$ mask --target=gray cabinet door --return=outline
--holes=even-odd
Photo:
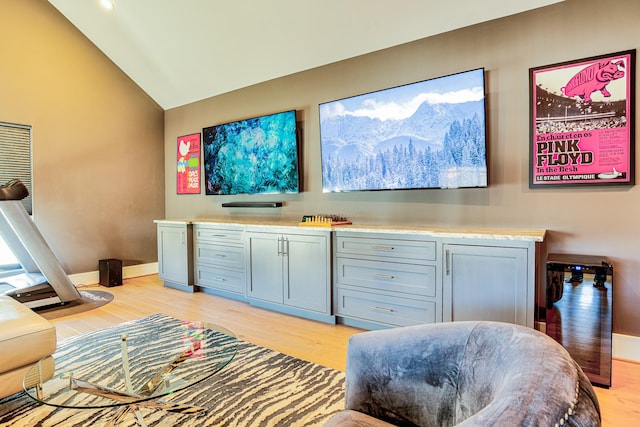
[[[324,236],[290,235],[285,235],[284,240],[286,256],[285,261],[285,275],[284,282],[285,288],[284,303],[291,306],[326,313],[330,313],[330,276],[328,242],[328,237]]]
[[[528,287],[527,260],[527,248],[497,247],[454,244],[445,244],[443,248],[445,253],[443,283],[445,305],[450,304],[450,321],[483,320],[501,321],[529,326],[527,298]],[[444,308],[445,320],[447,320],[447,307]]]
[[[281,234],[277,233],[249,233],[248,236],[251,278],[247,295],[252,298],[283,304],[283,248],[284,244]]]
[[[329,236],[252,232],[248,234],[251,278],[247,294],[249,298],[275,303],[285,306],[327,314],[331,312]]]
[[[188,229],[188,225],[173,224],[169,225],[165,224],[158,224],[158,277],[164,281],[184,285],[190,285],[190,274],[189,257],[190,251]]]

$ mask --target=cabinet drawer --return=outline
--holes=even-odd
[[[196,268],[196,286],[209,287],[224,290],[235,293],[244,294],[246,284],[244,272],[239,271],[227,270],[212,268],[207,266],[197,265]]]
[[[205,226],[195,225],[195,232],[197,241],[220,242],[242,244],[242,230],[218,229]]]
[[[436,275],[435,266],[363,260],[337,257],[337,277],[339,284],[344,284],[400,293],[436,297]]]
[[[397,326],[405,326],[436,322],[436,303],[431,301],[420,301],[386,295],[342,289],[338,289],[337,314],[350,317]]]
[[[240,247],[227,246],[208,244],[199,243],[196,248],[196,262],[202,264],[207,264],[213,266],[221,266],[227,268],[240,269],[244,269],[244,248]]]
[[[377,256],[387,258],[404,258],[431,261],[435,261],[436,257],[436,244],[434,241],[418,240],[410,240],[379,238],[365,238],[346,236],[336,236],[337,254],[347,254]]]

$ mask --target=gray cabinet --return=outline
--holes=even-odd
[[[301,316],[332,323],[336,322],[331,309],[331,278],[330,231],[314,231],[295,232],[288,230],[277,232],[248,229],[246,237],[248,247],[250,279],[248,283],[247,296],[252,304]]]
[[[245,246],[242,229],[234,225],[225,226],[218,224],[195,223],[194,228],[194,251],[195,285],[206,292],[241,300],[245,300],[245,293],[247,285]]]
[[[285,264],[285,242],[284,238],[281,234],[269,233],[255,233],[249,232],[248,236],[251,278],[247,292],[248,297],[255,299],[281,304],[285,301],[283,297],[284,293],[283,285]]]
[[[198,290],[246,301],[254,305],[320,321],[335,323],[336,317],[343,323],[365,328],[378,328],[448,321],[475,320],[496,320],[534,327],[534,317],[541,290],[536,285],[536,274],[544,257],[544,230],[492,230],[429,229],[417,227],[349,227],[329,229],[314,227],[258,223],[168,220],[158,220],[158,275],[167,286],[189,291]]]
[[[344,323],[367,328],[410,325],[442,321],[442,302],[441,289],[437,276],[437,241],[430,237],[402,234],[351,233],[347,231],[335,231],[335,312]]]
[[[283,236],[286,249],[283,259],[283,265],[284,303],[290,306],[326,314],[331,314],[331,279],[330,232],[320,235],[312,235],[290,234]]]
[[[192,226],[189,222],[167,221],[156,221],[157,225],[158,265],[158,277],[163,280],[165,286],[187,291],[193,292]]]
[[[443,286],[444,291],[443,295],[444,321],[485,320],[501,321],[534,327],[534,298],[535,282],[534,259],[535,253],[532,243],[525,242],[475,241],[469,242],[451,240],[443,242],[444,259]]]
[[[488,234],[456,232],[460,237],[445,237],[440,234],[454,234],[447,231],[428,233],[405,233],[345,230],[335,232],[334,305],[335,313],[343,323],[366,328],[400,326],[447,321],[486,320],[502,321],[533,327],[534,323],[537,255],[536,238],[509,234]]]

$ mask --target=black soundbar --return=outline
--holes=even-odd
[[[275,208],[283,206],[283,202],[228,202],[226,203],[222,203],[222,207],[241,208]]]

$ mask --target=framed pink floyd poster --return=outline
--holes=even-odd
[[[201,133],[196,133],[188,135],[177,137],[177,194],[200,194],[201,182],[201,175],[200,160],[201,156],[200,147]]]
[[[531,188],[556,186],[599,185],[634,185],[635,91],[635,50],[620,52],[539,67],[530,69],[530,177],[529,184]]]

